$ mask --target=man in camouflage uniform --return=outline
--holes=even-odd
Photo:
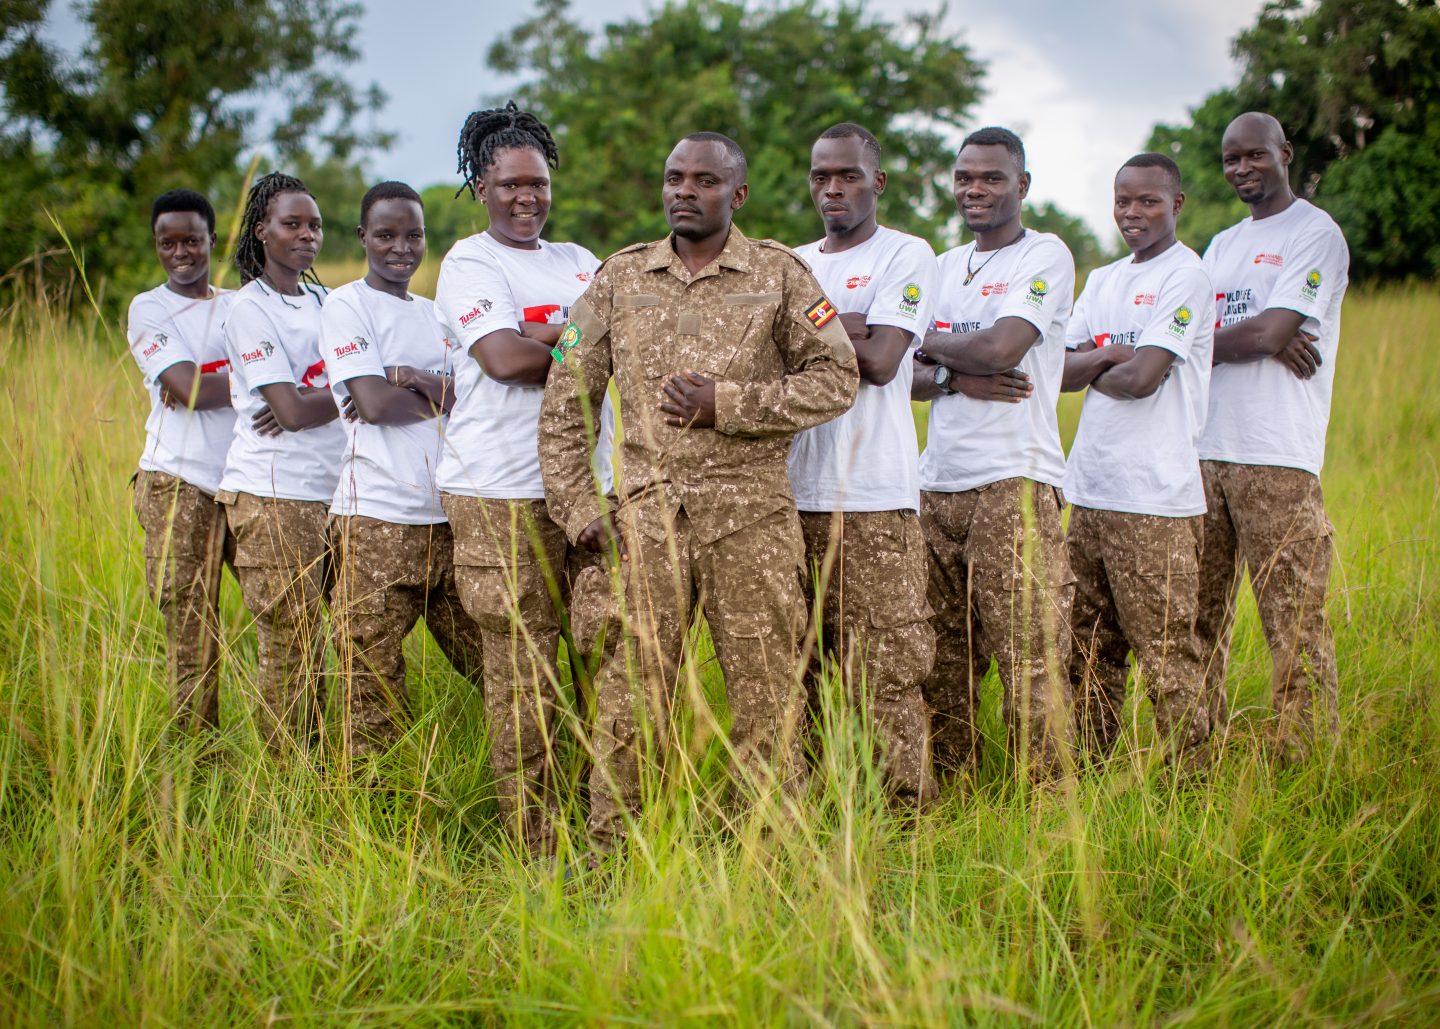
[[[624,561],[625,653],[606,665],[598,684],[590,830],[598,847],[613,850],[639,805],[643,734],[663,743],[686,631],[698,606],[707,615],[732,714],[732,764],[746,784],[798,787],[803,777],[796,724],[801,708],[797,645],[807,616],[802,579],[803,538],[787,479],[786,456],[794,433],[844,413],[859,386],[856,356],[840,318],[802,262],[778,243],[748,240],[730,221],[747,196],[744,153],[731,139],[711,132],[682,139],[667,159],[662,196],[672,236],[623,250],[607,262],[576,306],[555,353],[562,365],[549,376],[540,427],[541,462],[551,514],[576,543],[598,550],[613,538],[608,507],[594,489],[585,430],[587,412],[597,412],[611,375],[617,384],[626,425],[618,541]]]

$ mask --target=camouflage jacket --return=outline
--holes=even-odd
[[[638,530],[661,539],[666,523],[683,507],[699,543],[714,541],[794,502],[787,478],[787,454],[793,434],[843,414],[853,403],[859,381],[855,352],[837,313],[804,263],[788,249],[769,240],[751,241],[734,226],[720,256],[692,277],[673,247],[673,237],[624,249],[607,260],[576,304],[555,353],[559,364],[550,372],[541,415],[539,449],[549,511],[572,540],[607,507],[596,489],[589,461],[589,442],[608,380],[615,376],[623,428],[621,496],[623,516]],[[686,369],[716,379],[716,428],[688,429],[669,426],[658,409],[663,382]]]

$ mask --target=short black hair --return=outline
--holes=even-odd
[[[512,99],[504,107],[473,112],[466,118],[457,144],[458,172],[465,177],[462,185],[456,193],[457,197],[468,188],[473,198],[476,183],[494,163],[496,153],[506,149],[529,149],[539,152],[550,168],[558,168],[558,146],[546,125],[535,114],[520,110]]]
[[[369,211],[375,203],[383,200],[396,199],[413,201],[420,205],[423,211],[424,205],[421,196],[406,183],[391,180],[379,183],[371,187],[363,197],[360,208],[360,226],[364,228]]]
[[[150,224],[153,232],[156,223],[162,214],[178,212],[195,212],[205,218],[210,233],[214,234],[216,227],[216,214],[210,201],[201,193],[187,189],[173,189],[161,194],[155,199],[152,205]]]
[[[710,131],[699,131],[687,135],[679,142],[693,141],[716,142],[723,146],[728,156],[738,169],[742,185],[748,179],[748,162],[744,151],[734,139],[722,133]]]
[[[862,126],[852,122],[841,122],[823,131],[817,139],[834,139],[857,138],[862,142],[865,150],[869,152],[878,165],[881,159],[881,147],[877,138],[869,131]]]
[[[1021,173],[1026,172],[1026,160],[1023,142],[1012,130],[996,126],[988,126],[973,131],[963,140],[959,149],[963,151],[967,146],[1003,146],[1010,155]]]
[[[1182,180],[1180,168],[1174,160],[1163,154],[1152,152],[1146,152],[1134,156],[1129,159],[1121,166],[1122,170],[1128,167],[1151,168],[1160,168],[1165,172],[1170,186],[1177,195],[1182,191]]]

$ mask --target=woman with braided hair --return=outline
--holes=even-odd
[[[325,292],[311,270],[324,238],[317,202],[299,179],[274,172],[257,180],[249,191],[234,259],[245,284],[236,294],[224,326],[236,425],[217,499],[224,504],[235,547],[234,566],[246,606],[255,618],[258,638],[259,723],[267,745],[277,753],[307,747],[317,733],[319,709],[319,663],[323,653],[322,608],[329,562],[326,531],[328,507],[335,491],[344,439],[319,350],[321,306]]]
[[[489,229],[458,241],[443,260],[435,297],[439,316],[465,353],[457,353],[456,395],[437,478],[454,537],[456,575],[463,606],[482,628],[486,708],[492,736],[492,763],[506,827],[534,855],[553,851],[558,804],[555,744],[559,687],[556,659],[562,634],[584,651],[596,636],[608,584],[596,555],[569,545],[564,531],[547,514],[539,465],[538,431],[543,389],[570,306],[584,290],[600,262],[583,246],[540,239],[551,205],[549,169],[558,165],[558,146],[542,121],[511,104],[468,116],[457,148],[463,187],[488,208]],[[599,486],[609,492],[611,417],[605,405],[595,463]],[[583,689],[586,661],[572,651],[571,668]],[[566,606],[575,592],[589,593],[595,601],[573,603],[567,631]]]

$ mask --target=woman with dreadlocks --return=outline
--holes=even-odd
[[[492,763],[505,824],[520,844],[536,855],[553,851],[558,800],[555,749],[558,693],[557,652],[563,633],[585,650],[600,628],[593,612],[603,603],[609,586],[595,555],[569,545],[564,530],[547,516],[539,464],[538,429],[543,389],[569,309],[600,264],[582,245],[540,239],[551,205],[549,169],[558,166],[558,146],[542,121],[511,104],[470,114],[461,132],[457,153],[464,186],[489,210],[489,229],[457,242],[442,262],[435,299],[440,318],[467,353],[457,356],[456,395],[437,478],[454,537],[456,574],[464,607],[482,628],[486,707],[492,739]],[[607,403],[595,465],[602,489],[609,492],[611,419]],[[575,591],[589,592],[597,601],[572,606],[574,634],[566,633],[565,603]],[[586,660],[572,650],[574,679],[583,686]]]
[[[308,746],[318,730],[318,671],[323,649],[322,609],[328,562],[325,521],[335,489],[344,439],[319,350],[321,305],[325,292],[311,270],[324,236],[318,204],[299,179],[274,172],[255,181],[248,195],[235,255],[244,285],[237,293],[224,326],[237,424],[217,498],[227,509],[227,520],[235,541],[234,565],[244,601],[257,623],[260,724],[266,742],[276,753]]]

